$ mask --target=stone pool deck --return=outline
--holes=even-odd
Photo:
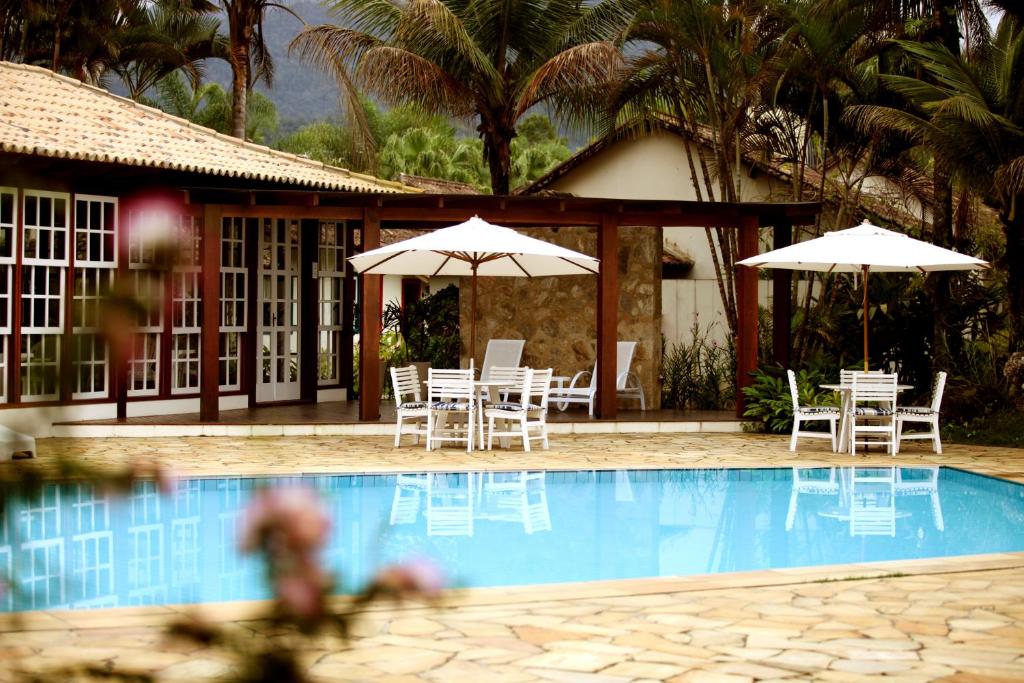
[[[1007,681],[1024,679],[1024,552],[995,555],[680,578],[647,579],[548,586],[453,591],[440,607],[377,608],[365,612],[350,649],[330,637],[315,641],[306,655],[315,679],[326,681],[638,681],[870,680],[882,676],[892,680]],[[937,456],[912,443],[901,455],[835,456],[816,442],[790,454],[787,439],[760,435],[614,434],[556,438],[550,451],[499,451],[473,455],[451,449],[429,453],[419,447],[392,448],[390,439],[320,437],[40,440],[40,462],[47,463],[61,452],[102,466],[154,458],[186,476],[430,470],[647,468],[881,464],[953,466],[1024,482],[1024,450],[950,446]],[[232,662],[217,652],[166,641],[162,629],[169,618],[186,610],[160,607],[34,613],[0,623],[0,680],[15,680],[19,671],[38,672],[75,660],[158,674],[158,680],[211,680],[231,672]],[[251,619],[260,605],[238,603],[202,607],[205,617],[234,623],[257,639],[272,637],[265,625]]]

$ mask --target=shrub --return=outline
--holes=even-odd
[[[709,329],[701,330],[696,320],[691,330],[691,341],[675,343],[666,348],[663,340],[663,364],[662,407],[667,409],[694,410],[723,410],[735,406],[735,350],[731,344],[723,345],[709,339],[710,333]]]
[[[759,369],[755,375],[753,384],[743,389],[747,404],[744,415],[762,420],[765,430],[771,433],[787,433],[792,430],[793,420],[793,405],[787,375],[781,368],[776,367],[768,370]],[[835,380],[820,368],[813,367],[808,369],[802,369],[796,372],[799,401],[801,405],[838,405],[838,398],[834,392],[820,388],[820,384]]]

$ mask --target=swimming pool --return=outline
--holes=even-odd
[[[437,558],[459,586],[494,586],[680,575],[1024,550],[1024,486],[949,468],[884,467],[716,470],[645,470],[312,476],[266,479],[240,478],[179,480],[172,495],[161,495],[152,482],[137,482],[129,496],[115,499],[81,483],[50,483],[36,501],[11,501],[0,524],[0,570],[16,577],[16,590],[2,592],[2,609],[85,608],[268,598],[259,563],[236,552],[239,526],[247,500],[261,486],[310,486],[320,492],[334,522],[325,560],[347,591],[362,584],[380,566],[415,553]]]

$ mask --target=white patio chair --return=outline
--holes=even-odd
[[[488,342],[481,370],[480,379],[484,381],[495,379],[492,373],[497,368],[516,368],[520,366],[525,340],[517,339],[492,339]],[[488,399],[492,402],[497,402],[500,394],[504,393],[495,388],[490,388]],[[506,400],[508,396],[502,396],[501,400]]]
[[[416,366],[410,365],[402,368],[391,368],[391,376],[396,406],[396,416],[395,447],[399,447],[402,434],[411,434],[415,436],[415,443],[419,444],[420,435],[427,435],[426,422],[428,415],[428,409],[427,402],[422,400],[420,380]]]
[[[474,536],[474,483],[475,475],[471,473],[430,473],[427,480],[425,516],[428,536]]]
[[[541,440],[545,450],[549,447],[546,419],[552,371],[550,368],[545,370],[525,370],[522,383],[519,389],[520,398],[519,402],[504,402],[490,405],[485,408],[485,416],[488,421],[488,450],[492,450],[494,437],[522,437],[524,451],[530,451],[530,440]],[[504,432],[496,429],[496,420],[504,421],[507,426]],[[514,423],[518,423],[518,428],[513,428]]]
[[[855,456],[857,444],[866,446],[875,443],[883,443],[887,445],[889,453],[895,455],[896,425],[894,416],[897,390],[897,374],[881,373],[855,373],[852,377],[849,422],[850,454]],[[864,440],[858,440],[858,436],[865,436]]]
[[[475,429],[476,407],[472,368],[464,370],[436,370],[432,368],[428,372],[428,409],[427,432],[427,450],[432,450],[436,442],[450,441],[467,443],[467,452],[472,452]],[[450,419],[454,414],[466,416],[464,428]],[[466,436],[459,436],[460,432],[464,432]],[[450,423],[446,428],[444,423]]]
[[[837,425],[841,414],[839,409],[833,406],[800,406],[798,388],[794,371],[786,370],[792,399],[794,420],[790,444],[790,451],[795,451],[799,437],[812,438],[830,438],[833,452],[837,451]],[[805,431],[800,430],[801,422],[828,421],[829,432]]]
[[[876,467],[852,467],[849,528],[851,536],[877,536],[882,535],[895,536],[896,519],[895,496],[895,467],[880,468]]]
[[[549,398],[563,412],[570,403],[588,404],[589,416],[594,416],[594,405],[597,389],[597,366],[596,361],[593,370],[579,372],[573,376],[568,387],[552,387]],[[616,396],[620,399],[639,399],[641,410],[645,410],[645,395],[638,376],[630,370],[637,343],[633,341],[618,341],[617,346],[617,361]],[[589,379],[589,385],[583,385]]]
[[[800,495],[827,495],[834,496],[838,495],[840,490],[836,475],[836,468],[802,467],[792,467],[792,474],[793,479],[790,500],[785,523],[785,529],[790,532],[794,523]]]
[[[14,431],[14,430],[4,426],[0,426],[0,461],[9,460],[15,457],[35,457],[36,453],[36,441],[34,437]]]
[[[937,372],[932,386],[930,406],[897,406],[896,413],[896,452],[899,452],[901,440],[926,439],[932,439],[933,451],[938,454],[942,454],[939,425],[940,408],[945,384],[947,376],[947,372]],[[928,431],[914,432],[903,435],[903,428],[905,423],[912,423],[923,424],[929,427]]]

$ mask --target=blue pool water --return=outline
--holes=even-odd
[[[0,571],[14,577],[16,590],[3,590],[0,608],[8,611],[64,607],[81,608],[266,598],[260,564],[236,551],[239,527],[247,501],[258,487],[309,486],[318,491],[334,522],[324,559],[347,591],[362,584],[382,565],[415,554],[436,557],[457,585],[488,586],[680,575],[1024,550],[1024,486],[948,468],[788,468],[784,469],[528,472],[208,479],[179,481],[173,495],[161,495],[151,482],[137,482],[130,496],[115,498],[76,483],[50,484],[36,501],[9,501],[0,524]]]

